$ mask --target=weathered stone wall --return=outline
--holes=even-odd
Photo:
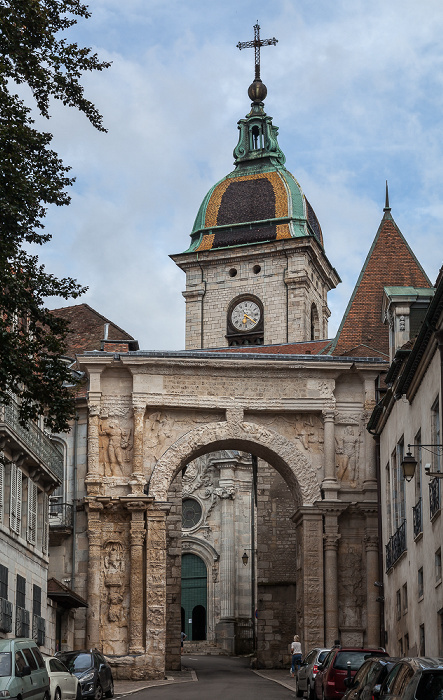
[[[180,644],[181,622],[181,537],[182,515],[182,494],[181,475],[178,475],[171,485],[168,495],[168,502],[172,504],[166,520],[166,538],[167,546],[166,569],[166,657],[165,662],[167,670],[181,670],[181,648]]]
[[[287,666],[289,662],[289,646],[295,633],[302,634],[297,622],[296,589],[296,527],[291,518],[294,513],[295,505],[291,494],[284,480],[273,468],[260,460],[258,468],[257,513],[257,653],[258,664],[262,667],[279,668]]]

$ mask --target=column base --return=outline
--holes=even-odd
[[[341,488],[335,479],[324,479],[321,486],[322,490],[324,494],[324,500],[338,500],[338,492]]]
[[[216,624],[215,631],[215,635],[216,643],[230,655],[234,655],[235,651],[235,620],[231,618],[223,618]]]

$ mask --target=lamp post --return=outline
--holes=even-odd
[[[417,461],[411,452],[411,447],[417,447],[426,449],[431,448],[437,448],[441,451],[437,453],[440,457],[443,446],[439,444],[407,444],[408,450],[402,461],[401,465],[404,477],[407,482],[411,481],[415,474],[415,470],[417,463]],[[425,472],[428,477],[442,479],[443,477],[443,472],[433,471],[426,469]],[[432,450],[428,449],[431,453]]]

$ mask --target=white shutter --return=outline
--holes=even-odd
[[[10,479],[10,529],[17,533],[17,468],[16,464],[12,462],[11,464]]]
[[[29,479],[28,482],[28,502],[27,525],[27,539],[30,544],[35,544],[36,542],[37,509],[37,485]]]
[[[17,508],[16,507],[17,524],[17,528],[16,530],[17,534],[21,534],[21,529],[22,507],[22,492],[23,474],[21,469],[17,467],[16,478]]]
[[[42,550],[44,554],[48,553],[49,535],[49,498],[47,493],[43,493],[43,506],[42,529]]]
[[[0,523],[3,523],[4,505],[4,489],[5,473],[5,469],[4,465],[2,461],[1,461],[4,454],[0,453]]]

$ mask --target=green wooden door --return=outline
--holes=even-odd
[[[204,618],[206,621],[207,599],[207,573],[206,566],[201,558],[193,554],[184,554],[182,557],[182,582],[181,605],[184,612],[184,630],[188,640],[206,639],[206,622],[202,623],[203,616],[201,608],[204,608]],[[194,626],[192,621],[194,616]]]

